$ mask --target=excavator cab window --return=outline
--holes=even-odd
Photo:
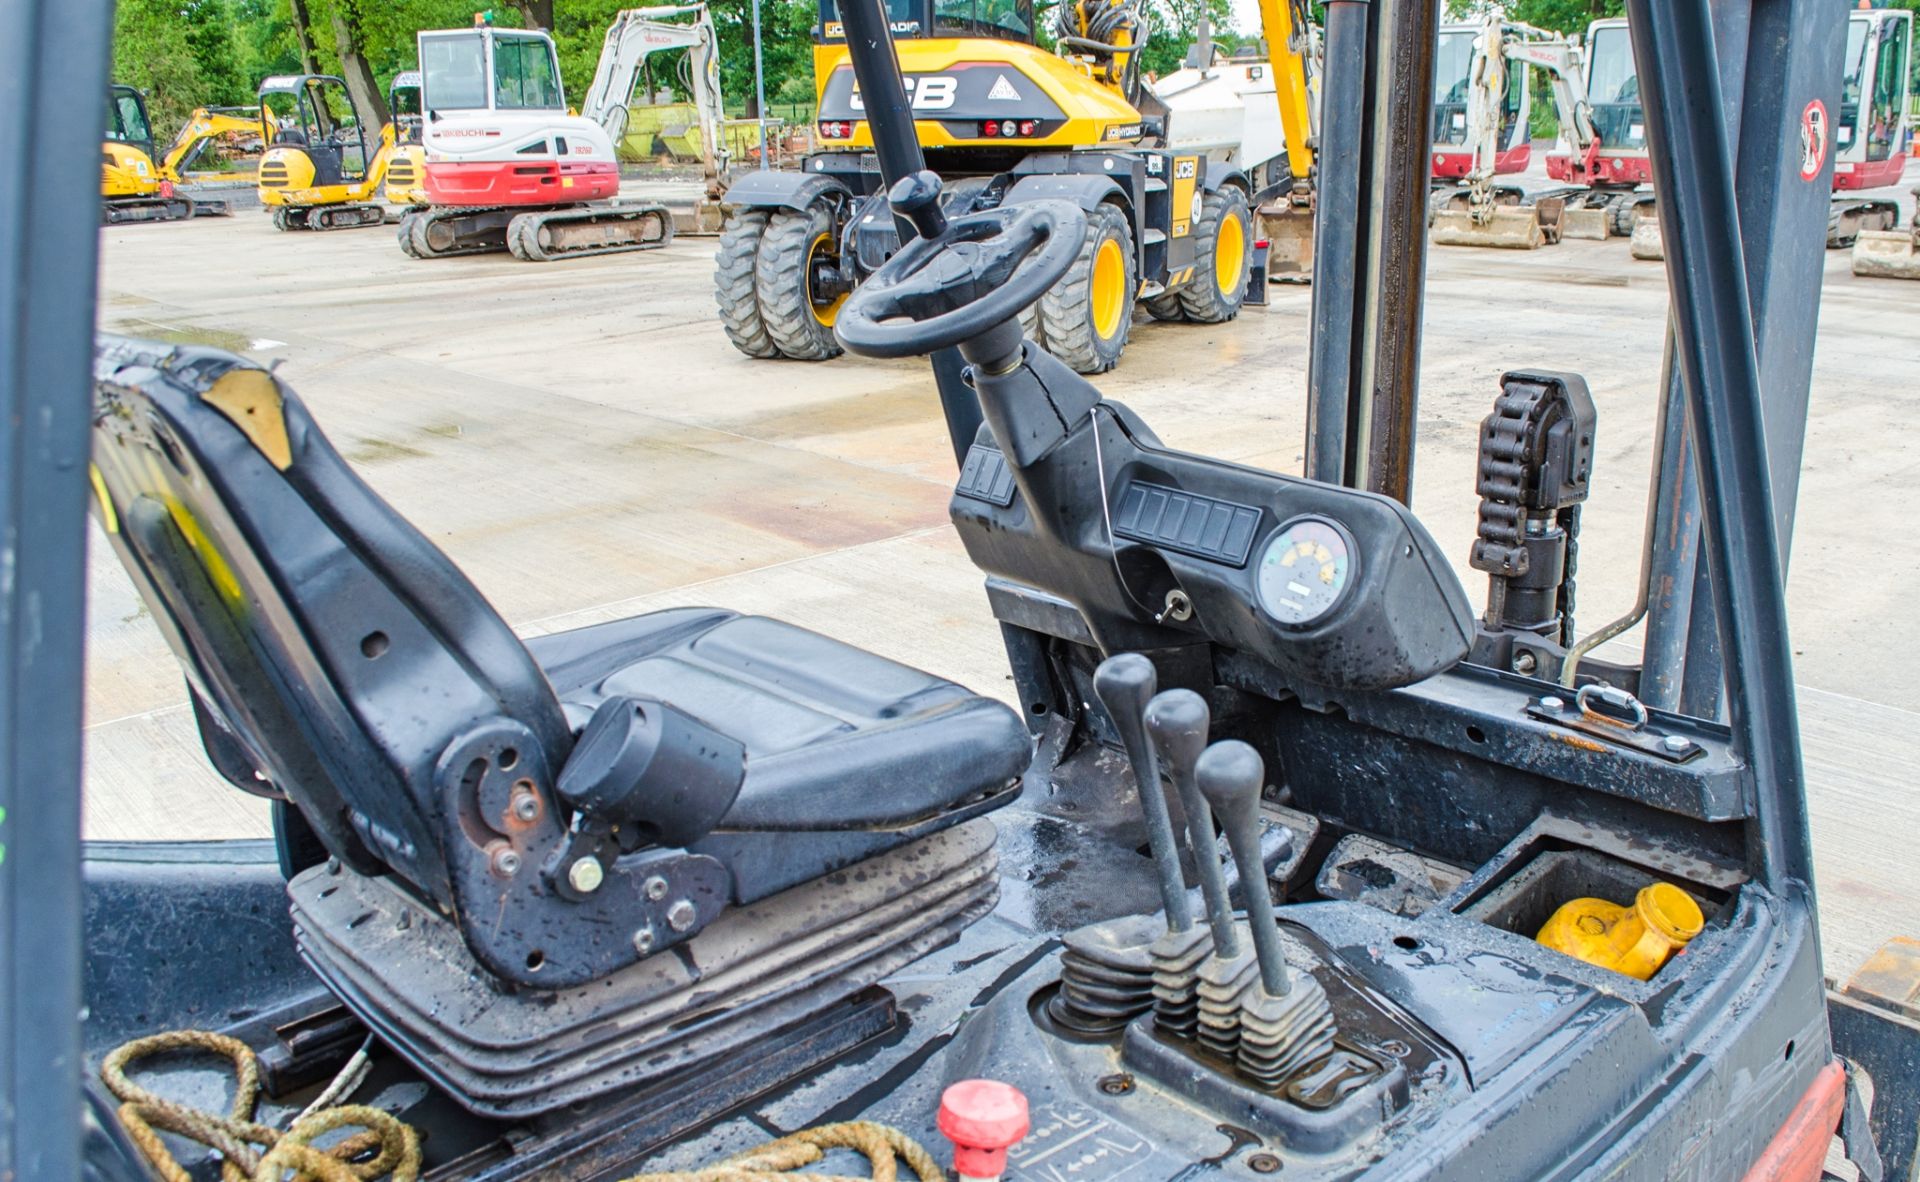
[[[418,145],[422,142],[423,118],[422,81],[418,71],[408,71],[395,76],[388,92],[388,105],[396,130],[397,143]]]
[[[934,35],[980,36],[1032,42],[1034,36],[1034,14],[1032,0],[934,0]]]
[[[1866,129],[1867,141],[1866,157],[1868,161],[1884,161],[1901,148],[1902,110],[1908,97],[1910,20],[1890,17],[1879,23],[1877,59],[1875,65],[1872,97]]]
[[[495,35],[493,49],[493,76],[496,108],[504,110],[563,110],[565,106],[552,43],[543,37],[516,37]]]
[[[1464,144],[1468,139],[1467,108],[1471,83],[1471,72],[1477,33],[1470,30],[1444,30],[1439,34],[1434,62],[1434,83],[1435,93],[1433,143]]]
[[[886,0],[890,31],[895,38],[928,36],[929,23],[927,19],[926,0]],[[815,30],[817,38],[824,41],[844,41],[844,36],[837,0],[820,0],[819,11],[820,24]]]
[[[151,156],[154,141],[144,102],[139,92],[130,87],[114,87],[110,98],[105,138],[141,148]]]
[[[1604,148],[1639,150],[1645,147],[1644,116],[1639,96],[1637,75],[1627,28],[1623,24],[1596,28],[1590,38],[1590,56],[1588,88],[1595,127]]]
[[[489,107],[484,35],[477,31],[445,34],[424,34],[418,39],[422,78],[422,102],[429,111],[485,110]]]

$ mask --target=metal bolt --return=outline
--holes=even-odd
[[[1126,1095],[1132,1092],[1135,1086],[1134,1078],[1129,1074],[1123,1072],[1102,1077],[1097,1084],[1098,1090],[1107,1095],[1114,1096]]]
[[[1279,1172],[1282,1167],[1281,1159],[1276,1155],[1266,1152],[1259,1152],[1248,1156],[1247,1165],[1253,1172],[1263,1174],[1270,1174]]]
[[[684,932],[691,928],[697,918],[697,909],[689,899],[678,899],[667,909],[666,920],[670,928],[676,932]]]
[[[326,870],[329,875],[336,876],[341,874],[343,868],[341,860],[337,857],[329,857],[326,864]]]
[[[571,864],[568,871],[568,883],[576,891],[583,894],[591,894],[604,882],[604,869],[594,856],[586,856],[578,859]]]
[[[1564,700],[1556,696],[1549,696],[1541,699],[1540,704],[1543,708],[1552,711],[1558,711],[1564,709],[1565,705]]]
[[[539,810],[539,801],[533,794],[517,794],[512,805],[513,813],[519,820],[528,822],[532,821],[537,817]]]
[[[1662,744],[1667,751],[1676,753],[1686,751],[1692,747],[1691,741],[1683,736],[1671,734],[1664,737]]]
[[[636,951],[643,956],[651,952],[656,942],[655,934],[650,924],[637,929],[632,938],[632,942]]]
[[[495,851],[491,859],[491,865],[494,872],[503,876],[512,877],[517,873],[521,866],[521,858],[514,850],[504,847]]]
[[[651,876],[644,880],[642,888],[644,895],[648,900],[656,902],[664,898],[668,891],[668,884],[664,878],[657,876]]]
[[[1412,1049],[1408,1043],[1398,1039],[1391,1039],[1380,1044],[1380,1049],[1387,1054],[1396,1058],[1403,1058],[1410,1054]]]
[[[1534,653],[1525,649],[1515,654],[1512,665],[1514,671],[1523,674],[1531,674],[1537,668],[1537,659]]]

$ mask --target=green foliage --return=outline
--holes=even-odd
[[[117,5],[113,69],[113,80],[145,91],[156,140],[165,143],[195,107],[206,101],[210,90],[190,36],[190,27],[181,19],[179,5],[169,0],[123,0]]]
[[[1214,41],[1224,50],[1231,50],[1240,40],[1234,32],[1231,0],[1142,0],[1152,25],[1147,47],[1140,55],[1142,72],[1160,78],[1180,68],[1198,35],[1200,18],[1203,10],[1208,16]]]
[[[1594,20],[1625,15],[1624,0],[1507,0],[1500,6],[1509,19],[1555,32],[1584,35],[1588,24]],[[1483,0],[1446,0],[1446,15],[1449,20],[1459,21],[1476,19],[1484,15],[1489,5]],[[1919,4],[1920,0],[1907,0]]]

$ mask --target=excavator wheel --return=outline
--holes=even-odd
[[[830,359],[843,351],[832,330],[845,293],[818,299],[814,279],[817,265],[837,261],[838,249],[832,207],[819,202],[801,213],[783,209],[772,214],[763,233],[754,270],[755,291],[762,320],[772,342],[787,358],[812,361]]]
[[[286,215],[288,211],[283,207],[276,207],[271,210],[271,222],[274,228],[279,231],[286,231],[288,228]]]
[[[1250,217],[1246,197],[1238,188],[1228,186],[1204,195],[1201,216],[1194,232],[1196,271],[1191,280],[1179,289],[1178,297],[1188,319],[1202,323],[1221,323],[1237,317],[1246,296],[1250,242]]]
[[[1174,322],[1186,321],[1187,317],[1178,292],[1166,292],[1156,296],[1144,297],[1140,302],[1156,320]]]
[[[755,264],[770,215],[765,209],[741,209],[728,219],[722,231],[715,262],[714,292],[724,330],[730,342],[747,357],[766,359],[780,357],[780,351],[769,334],[761,315],[755,288]]]
[[[1025,338],[1045,349],[1044,330],[1041,321],[1038,301],[1022,310],[1019,316],[1019,321]]]
[[[1049,352],[1081,374],[1098,374],[1114,368],[1123,352],[1130,329],[1133,304],[1138,285],[1132,235],[1124,212],[1111,204],[1102,204],[1090,213],[1087,239],[1067,276],[1047,292],[1040,301],[1040,318]]]

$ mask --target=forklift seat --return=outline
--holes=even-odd
[[[341,460],[292,390],[251,362],[218,350],[102,336],[96,360],[95,513],[185,669],[210,760],[235,786],[286,802],[275,813],[310,831],[339,870],[392,880],[454,921],[476,960],[499,979],[542,989],[581,984],[694,936],[717,916],[964,822],[1012,799],[1031,753],[1028,732],[1013,710],[955,684],[786,623],[713,609],[673,609],[522,642],[448,558],[386,504]],[[605,931],[652,933],[606,940]]]

